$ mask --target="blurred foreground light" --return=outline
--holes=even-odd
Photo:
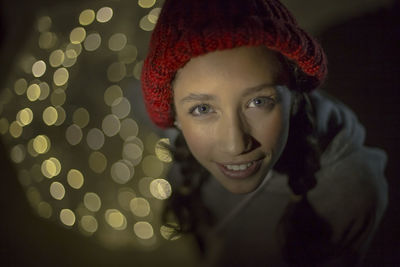
[[[70,42],[73,44],[78,44],[84,41],[86,36],[86,32],[84,28],[82,27],[77,27],[73,29],[70,34]]]
[[[55,124],[58,118],[58,114],[56,109],[54,107],[50,106],[43,111],[43,117],[42,115],[43,120],[46,125],[50,126]]]
[[[39,85],[37,84],[32,84],[27,88],[26,95],[27,93],[27,97],[31,102],[38,100],[41,94],[41,90]]]
[[[60,218],[61,222],[67,226],[73,226],[75,223],[76,218],[74,212],[72,210],[68,209],[62,209],[60,213]]]
[[[97,33],[92,33],[87,36],[84,42],[84,48],[88,51],[94,51],[98,49],[100,47],[101,43],[101,36]]]
[[[14,90],[17,95],[23,95],[26,91],[28,87],[28,83],[27,82],[24,78],[19,78],[14,84]]]
[[[119,184],[124,184],[131,180],[134,174],[134,170],[133,165],[132,165],[125,161],[118,161],[111,166],[111,176],[114,181]]]
[[[80,224],[83,230],[89,233],[94,233],[97,231],[98,227],[98,223],[95,217],[94,217],[90,215],[86,215],[81,218]]]
[[[59,67],[64,61],[65,56],[63,51],[59,49],[57,49],[51,53],[49,58],[49,62],[52,67]]]
[[[154,179],[150,184],[150,191],[153,196],[158,199],[163,200],[169,198],[172,192],[172,189],[170,184],[169,183],[169,182],[164,179]]]
[[[94,128],[88,131],[87,138],[86,138],[88,146],[93,150],[99,150],[104,145],[105,139],[104,135],[102,131],[96,128]]]
[[[61,170],[61,165],[57,158],[52,157],[48,159],[43,161],[41,167],[42,174],[46,177],[50,179],[59,174]]]
[[[52,22],[51,18],[48,16],[42,16],[44,17],[40,17],[37,22],[37,30],[40,32],[44,32],[49,30],[51,26]]]
[[[156,24],[160,14],[161,10],[161,8],[155,8],[149,13],[148,18],[150,22]]]
[[[37,135],[33,140],[33,148],[38,154],[42,154],[47,153],[50,149],[51,145],[50,140],[46,135]]]
[[[25,126],[30,124],[32,122],[33,118],[33,113],[31,109],[29,108],[25,108],[21,110],[17,113],[16,119],[17,117],[17,122],[20,123],[21,126]]]
[[[143,17],[142,18],[139,23],[140,28],[145,31],[152,31],[154,29],[155,25],[155,23],[153,23],[153,22],[149,20],[149,16],[147,15]]]
[[[166,226],[167,225],[162,225],[160,228],[160,232],[161,236],[167,240],[176,240],[180,238],[180,235],[176,233],[176,229],[175,231],[174,228]]]
[[[96,151],[95,151],[91,153],[89,157],[89,167],[92,168],[90,169],[96,173],[103,173],[105,170],[107,166],[107,159],[103,153]]]
[[[97,11],[96,18],[98,22],[103,23],[107,22],[112,18],[113,14],[113,10],[109,7],[102,7]]]
[[[64,109],[60,106],[58,106],[56,107],[57,113],[58,115],[57,120],[55,124],[57,126],[62,125],[66,118],[66,113]]]
[[[170,140],[167,138],[162,138],[156,143],[155,148],[155,153],[158,159],[163,162],[168,163],[172,162],[172,157],[171,153],[168,148],[170,144]]]
[[[56,107],[64,104],[66,100],[66,95],[63,89],[58,88],[56,89],[55,89],[51,95],[50,101],[52,105]]]
[[[135,120],[134,120],[130,118],[126,118],[121,122],[121,126],[119,134],[122,139],[125,140],[129,137],[136,136],[138,135],[139,128],[138,125]]]
[[[57,42],[57,37],[54,33],[50,32],[42,32],[39,38],[39,47],[43,49],[49,49],[55,46]]]
[[[113,35],[112,35],[109,40],[108,43],[109,49],[112,51],[120,51],[126,46],[127,42],[127,38],[125,34],[121,33],[117,33]]]
[[[137,165],[134,163],[138,163],[136,161],[141,159],[143,151],[137,144],[133,143],[126,143],[125,145],[124,143],[122,155],[124,159],[130,161],[132,164]]]
[[[124,97],[122,97],[117,99],[113,102],[113,103],[111,107],[112,113],[118,117],[120,119],[122,119],[129,115],[130,111],[131,111],[131,107],[130,103],[128,99]]]
[[[156,0],[139,0],[138,3],[139,6],[143,8],[151,8],[156,2]]]
[[[46,63],[42,60],[38,60],[40,61],[35,62],[32,67],[32,73],[34,77],[39,77],[43,76],[46,70]]]
[[[126,229],[127,223],[126,218],[121,212],[116,209],[110,209],[106,211],[105,216],[106,222],[113,228],[117,230],[122,230]]]
[[[39,216],[43,218],[48,219],[51,217],[52,213],[52,208],[50,204],[44,201],[43,201],[39,203],[37,209]]]
[[[37,188],[32,186],[28,188],[26,193],[28,200],[31,205],[35,207],[36,206],[41,202],[41,197],[40,193],[37,189]]]
[[[10,124],[9,129],[10,135],[15,138],[17,138],[21,136],[23,130],[19,123],[16,121],[14,121]]]
[[[69,78],[69,74],[67,69],[65,68],[59,68],[54,72],[53,79],[55,85],[60,86],[65,85]]]
[[[40,84],[39,82],[40,91],[39,100],[44,100],[49,96],[50,90],[49,85],[45,82],[41,82]]]
[[[67,128],[66,133],[66,138],[69,144],[71,145],[75,145],[79,144],[82,139],[83,136],[81,128],[75,124],[73,124]]]
[[[108,87],[104,93],[104,99],[105,103],[109,106],[111,106],[115,100],[123,96],[123,93],[121,88],[117,85],[110,85],[112,86]]]
[[[74,57],[78,57],[81,54],[82,50],[82,46],[79,42],[79,44],[75,44],[69,43],[71,44],[68,44],[65,50],[65,52],[66,56],[70,58]]]
[[[109,137],[111,137],[117,134],[118,134],[119,131],[121,126],[118,117],[112,114],[109,114],[103,119],[102,124],[102,129],[105,135]]]
[[[25,147],[22,145],[20,144],[13,147],[10,152],[10,156],[11,160],[15,163],[20,163],[24,160],[26,153]]]
[[[150,205],[148,201],[144,198],[133,198],[130,202],[130,209],[133,214],[139,217],[145,217],[149,215],[150,213]]]
[[[153,237],[154,233],[153,228],[150,223],[142,221],[134,224],[134,232],[139,238],[144,239],[149,239]]]
[[[100,210],[101,206],[101,200],[99,196],[95,193],[91,192],[89,192],[85,194],[84,199],[84,205],[89,211],[96,212]]]
[[[63,185],[59,182],[53,182],[50,186],[50,193],[51,195],[54,199],[59,200],[63,199],[65,195],[65,189]]]
[[[86,9],[81,12],[79,16],[79,23],[84,26],[91,24],[94,21],[95,17],[95,12],[91,9]]]
[[[137,62],[134,67],[133,72],[133,76],[138,80],[140,80],[140,77],[143,65],[143,61],[139,61],[141,62]]]
[[[83,186],[84,180],[83,174],[78,170],[74,169],[72,169],[68,172],[67,177],[68,184],[75,189],[79,189]]]

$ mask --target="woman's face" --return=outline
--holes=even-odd
[[[286,144],[288,134],[291,103],[291,94],[286,85],[286,76],[275,53],[264,48],[258,47],[241,47],[235,49],[213,52],[191,59],[183,68],[179,70],[173,84],[176,119],[179,124],[189,148],[193,155],[226,189],[233,193],[248,193],[256,189],[266,176],[280,156]]]

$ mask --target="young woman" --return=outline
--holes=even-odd
[[[382,150],[364,147],[365,130],[351,110],[338,101],[318,90],[327,73],[325,54],[319,44],[298,26],[294,18],[280,2],[273,0],[166,0],[150,42],[150,49],[143,68],[142,77],[143,94],[149,115],[155,124],[163,128],[175,127],[178,131],[174,146],[170,147],[175,157],[175,164],[169,177],[174,190],[165,211],[172,211],[178,223],[177,231],[195,233],[204,258],[204,266],[354,266],[360,264],[387,205],[387,187],[384,175],[386,155]],[[166,212],[166,220],[170,219],[171,212]]]

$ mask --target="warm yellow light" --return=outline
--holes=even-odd
[[[28,99],[33,102],[34,101],[38,100],[41,94],[41,90],[39,85],[37,84],[31,84],[28,88],[26,92],[27,96]]]
[[[77,57],[71,57],[73,58],[66,56],[64,62],[63,61],[62,66],[68,68],[72,66],[76,63],[77,59]],[[69,54],[71,54],[70,52]],[[67,53],[66,54],[67,56]]]
[[[117,63],[113,63],[108,67],[107,71],[107,75],[108,79],[112,82],[118,82],[122,80],[126,75],[126,67],[124,63],[120,62],[115,62]]]
[[[168,163],[172,162],[172,157],[171,153],[168,148],[170,144],[170,140],[167,138],[162,138],[156,143],[155,148],[155,153],[158,159],[163,162]]]
[[[82,139],[83,136],[82,131],[80,127],[74,124],[73,124],[67,128],[66,133],[66,138],[69,144],[74,145],[75,145],[79,144]]]
[[[82,27],[77,27],[73,29],[70,34],[70,42],[73,44],[78,44],[84,41],[86,36],[86,32],[84,28]]]
[[[42,174],[46,177],[50,179],[59,174],[61,170],[61,165],[59,161],[55,158],[54,159],[53,157],[43,161],[41,167]]]
[[[29,108],[25,108],[21,110],[17,113],[17,121],[21,126],[25,126],[30,124],[32,122],[33,118],[33,113],[31,109]]]
[[[105,216],[106,222],[112,227],[117,230],[123,230],[126,228],[127,222],[125,217],[121,212],[116,209],[110,209],[106,211]]]
[[[50,186],[50,193],[51,195],[54,199],[59,200],[63,199],[65,195],[65,189],[63,185],[59,182],[53,182]]]
[[[33,149],[39,154],[43,154],[48,152],[50,148],[51,145],[50,140],[46,135],[39,135],[33,139]]]
[[[9,123],[7,119],[5,118],[1,118],[0,121],[0,134],[4,135],[5,134],[8,132],[9,127]]]
[[[96,173],[103,173],[107,166],[107,158],[101,152],[95,151],[91,153],[89,157],[89,167]]]
[[[149,20],[149,16],[147,15],[143,17],[142,17],[139,23],[140,28],[145,31],[152,31],[154,28],[155,26],[156,25]]]
[[[173,230],[175,229],[164,225],[163,224],[160,228],[160,232],[161,236],[167,240],[174,241],[172,240],[176,240],[180,238],[180,235],[176,233],[176,230]],[[174,225],[176,225],[175,223]]]
[[[30,139],[28,142],[27,147],[28,153],[33,157],[35,157],[39,155],[39,153],[37,153],[33,146],[34,139]]]
[[[164,179],[154,179],[150,184],[150,191],[153,196],[158,199],[163,200],[169,198],[172,192],[171,186],[168,181],[167,181]]]
[[[117,33],[113,35],[112,35],[109,40],[108,43],[109,49],[113,51],[121,51],[125,46],[127,42],[127,38],[125,34],[121,33]]]
[[[84,26],[91,24],[94,21],[95,17],[95,12],[91,9],[86,9],[81,12],[79,18],[79,23]]]
[[[144,239],[149,239],[153,237],[154,233],[153,228],[150,223],[142,221],[135,223],[134,227],[134,232],[139,238]]]
[[[39,47],[43,49],[50,49],[55,46],[55,45],[57,42],[57,37],[54,33],[50,32],[43,32],[39,37]]]
[[[94,51],[98,49],[100,47],[101,43],[101,36],[97,33],[93,33],[89,35],[88,35],[84,43],[84,46],[87,51]]]
[[[35,207],[40,203],[42,199],[40,193],[37,189],[36,187],[32,186],[28,188],[26,194],[27,194],[27,198],[30,204],[34,207]]]
[[[122,161],[118,161],[111,166],[111,176],[114,181],[120,184],[124,184],[131,180],[134,174],[134,170],[132,165],[130,165],[126,162]]]
[[[15,138],[17,138],[21,136],[23,130],[22,128],[17,121],[14,121],[10,124],[9,129],[10,135]]]
[[[49,58],[49,62],[52,67],[59,67],[64,61],[65,56],[63,51],[59,49],[57,49],[51,53]]]
[[[84,177],[82,173],[78,170],[74,169],[72,169],[68,172],[67,177],[68,184],[73,188],[76,189],[80,189],[83,185],[84,181]]]
[[[142,162],[142,169],[145,175],[148,176],[153,177],[157,177],[161,176],[164,168],[164,166],[163,164],[156,156],[150,155],[144,158]]]
[[[55,124],[56,126],[60,126],[65,121],[66,117],[66,113],[64,109],[61,106],[57,106],[56,108],[58,116],[57,120]]]
[[[22,95],[26,92],[28,85],[27,81],[23,78],[19,78],[14,84],[14,90],[17,95]]]
[[[121,126],[119,134],[123,140],[126,140],[128,137],[137,136],[139,129],[138,125],[135,120],[134,120],[130,118],[126,118],[121,122]]]
[[[96,18],[98,22],[103,23],[107,22],[112,18],[113,14],[113,10],[109,7],[102,7],[97,11]]]
[[[50,92],[50,88],[48,84],[45,82],[40,82],[39,85],[40,89],[40,93],[39,100],[44,100],[48,97]]]
[[[94,233],[96,232],[98,228],[98,223],[94,216],[88,215],[84,215],[81,219],[80,224],[83,230],[84,230],[89,233]]]
[[[60,213],[60,218],[61,222],[67,226],[73,226],[75,223],[75,219],[76,221],[75,215],[73,211],[69,209],[62,209]]]
[[[145,217],[149,215],[150,213],[150,205],[148,201],[144,198],[140,198],[140,197],[138,198],[133,198],[130,202],[130,209],[133,214],[139,217]]]
[[[105,139],[104,135],[102,131],[96,128],[90,129],[87,135],[87,143],[90,148],[94,150],[98,150],[104,145]]]
[[[118,117],[120,119],[122,119],[129,115],[130,111],[131,111],[131,107],[130,103],[128,99],[124,97],[122,97],[117,99],[113,102],[113,103],[111,107],[112,113]]]
[[[111,106],[114,101],[118,98],[122,97],[123,95],[122,89],[117,85],[110,85],[112,86],[108,87],[104,93],[104,99],[105,103],[109,106]]]
[[[57,110],[54,107],[50,106],[43,111],[43,115],[42,117],[45,124],[49,126],[54,125],[56,123],[58,116]]]
[[[64,90],[59,88],[58,88],[54,90],[54,91],[51,95],[50,101],[53,106],[60,106],[64,104],[66,99],[66,95]]]
[[[139,0],[138,3],[139,6],[143,8],[151,8],[156,2],[156,0]]]
[[[85,194],[84,199],[84,205],[89,211],[96,212],[100,210],[101,206],[101,200],[99,196],[95,193],[91,192],[89,192]]]
[[[66,52],[66,54],[72,55],[76,55],[76,57],[80,55],[82,50],[82,46],[79,42],[79,44],[75,44],[69,43],[71,44],[68,44],[65,50]],[[74,52],[74,53],[70,51],[73,50]]]
[[[118,118],[114,115],[110,114],[105,117],[102,122],[102,129],[106,136],[111,137],[117,134],[119,134],[118,133],[120,129],[120,122]]]
[[[133,76],[138,80],[140,80],[140,77],[143,65],[143,61],[139,61],[141,62],[137,62],[134,67],[133,72]]]
[[[42,16],[44,17],[40,17],[37,22],[37,28],[39,32],[44,32],[49,30],[51,26],[52,22],[51,18],[48,16]]]
[[[24,159],[26,154],[24,146],[20,145],[17,145],[13,147],[10,152],[10,157],[13,162],[17,163],[21,163]]]
[[[56,158],[55,157],[51,157],[50,156],[49,161],[53,162],[56,167],[56,171],[54,176],[57,176],[61,171],[61,165],[60,161]]]
[[[89,113],[86,109],[81,107],[75,110],[72,117],[73,122],[81,128],[82,128],[86,127],[89,122],[90,117]]]
[[[143,151],[137,144],[132,143],[128,143],[123,146],[122,156],[123,154],[123,159],[130,161],[133,165],[139,159],[141,159]]]
[[[149,21],[152,23],[156,24],[161,11],[161,8],[155,8],[151,10],[148,16]]]
[[[39,77],[43,76],[46,70],[46,64],[43,60],[39,60],[34,63],[32,67],[32,73],[34,77]]]
[[[132,45],[127,45],[118,53],[118,57],[119,61],[125,63],[125,64],[129,64],[135,61],[137,57],[138,52],[136,47]]]
[[[37,209],[39,216],[44,217],[42,218],[49,219],[51,217],[52,213],[52,208],[50,204],[46,202],[43,201],[39,203]]]
[[[64,85],[68,80],[69,78],[69,74],[67,69],[65,68],[59,68],[54,72],[53,79],[55,85],[60,86]]]

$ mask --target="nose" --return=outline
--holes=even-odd
[[[243,117],[236,114],[231,116],[227,116],[221,120],[219,127],[219,139],[220,148],[221,152],[234,156],[243,154],[252,150],[256,142],[251,133],[251,127]]]

